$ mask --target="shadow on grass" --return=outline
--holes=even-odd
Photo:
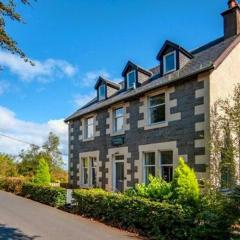
[[[16,228],[12,228],[2,224],[0,224],[0,240],[33,240],[41,236],[28,236],[26,235],[18,229]]]

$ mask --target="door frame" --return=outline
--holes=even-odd
[[[112,178],[113,182],[112,180],[113,187],[113,191],[116,192],[116,163],[123,163],[124,176],[123,181],[123,187],[125,191],[125,176],[126,178],[125,173],[125,158],[124,154],[117,154],[113,156],[113,180]],[[116,156],[123,156],[123,159],[121,160],[116,160]]]

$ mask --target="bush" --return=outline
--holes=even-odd
[[[198,201],[200,194],[198,182],[194,170],[190,169],[188,165],[186,164],[185,163],[183,158],[179,158],[179,163],[176,169],[175,168],[174,176],[172,184],[173,196],[173,200],[175,200],[183,204],[190,204],[190,205],[194,204]]]
[[[168,200],[170,199],[172,195],[171,184],[167,182],[160,178],[154,177],[150,175],[149,178],[149,183],[148,185],[142,184],[138,184],[132,189],[128,189],[130,190],[126,191],[126,195],[131,196],[138,196],[153,199],[151,200],[159,201]]]
[[[61,207],[65,205],[66,201],[66,189],[65,189],[58,187],[43,186],[38,184],[28,183],[24,183],[22,189],[21,195],[23,196],[42,203],[45,204],[55,207]]]
[[[10,177],[6,178],[1,178],[0,181],[0,189],[4,190],[8,192],[11,192],[15,194],[20,194],[22,190],[22,187],[25,181],[25,178],[15,177]]]
[[[148,199],[137,197],[130,197],[123,194],[109,193],[102,190],[82,190],[74,190],[73,196],[77,204],[76,213],[77,213],[103,221],[110,223],[115,226],[127,229],[135,229],[142,234],[156,237],[159,239],[192,239],[189,238],[192,225],[191,217],[191,211],[184,209],[178,204],[161,203],[148,200]]]
[[[34,183],[47,185],[50,184],[51,178],[49,171],[49,167],[46,161],[42,158],[39,160],[39,164],[36,171],[36,174],[33,180],[34,182]]]

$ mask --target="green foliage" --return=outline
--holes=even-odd
[[[0,178],[0,189],[8,192],[11,192],[15,194],[20,194],[22,190],[22,187],[24,183],[26,180],[26,179],[18,177],[8,177],[6,178]]]
[[[46,163],[45,159],[41,158],[39,161],[39,163],[38,167],[36,171],[36,176],[35,174],[33,181],[35,182],[33,183],[48,185],[50,183],[51,179],[50,173],[49,172],[49,168],[47,162]]]
[[[137,184],[134,189],[130,189],[125,193],[129,196],[138,196],[142,197],[149,198],[156,201],[161,201],[170,199],[172,195],[171,186],[171,185],[172,184],[168,183],[161,178],[154,177],[150,175],[149,178],[149,183],[148,185],[142,184]]]
[[[16,164],[14,160],[14,158],[9,155],[0,153],[0,176],[5,177],[13,177],[17,176],[17,173]]]
[[[123,194],[111,193],[96,189],[88,190],[80,189],[82,190],[75,190],[73,194],[77,204],[75,211],[79,214],[106,222],[119,227],[127,229],[135,229],[142,234],[160,239],[190,239],[191,234],[190,234],[193,223],[191,220],[191,212],[185,209],[181,206],[177,204],[173,205],[165,202],[162,203],[139,197],[130,197]]]
[[[23,196],[42,203],[48,205],[55,207],[62,207],[65,205],[66,201],[66,189],[64,189],[59,187],[55,187],[45,186],[37,184],[29,183],[24,183],[22,189],[21,195]]]
[[[173,199],[176,199],[179,203],[183,203],[194,204],[198,201],[200,193],[199,188],[198,181],[196,177],[195,172],[186,164],[185,163],[183,158],[180,158],[179,161],[177,168],[175,169],[174,176],[172,184],[173,195]]]

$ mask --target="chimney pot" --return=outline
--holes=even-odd
[[[228,3],[229,9],[231,9],[237,6],[238,6],[238,4],[237,0],[229,0]]]

